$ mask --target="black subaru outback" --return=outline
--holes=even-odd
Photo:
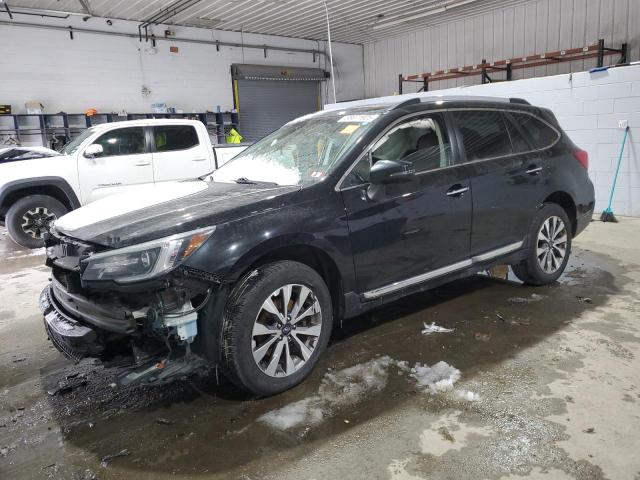
[[[517,99],[422,97],[401,102],[359,105],[327,110],[294,120],[250,147],[219,170],[199,179],[157,187],[154,193],[107,198],[59,218],[45,244],[53,278],[39,298],[49,338],[62,353],[76,361],[88,355],[128,365],[119,378],[123,385],[138,381],[158,383],[217,365],[231,381],[257,395],[272,395],[294,386],[308,376],[326,348],[335,319],[347,319],[406,295],[483,271],[495,264],[510,264],[516,276],[528,285],[541,285],[556,281],[568,262],[572,239],[588,225],[594,209],[594,188],[587,174],[588,156],[567,137],[550,111]]]

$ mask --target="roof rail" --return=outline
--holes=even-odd
[[[416,97],[417,98],[412,98],[399,103],[391,108],[391,110],[394,110],[402,108],[411,105],[421,103],[421,99]]]
[[[520,98],[511,98],[509,99],[510,103],[521,104],[528,105],[532,105],[526,99]]]

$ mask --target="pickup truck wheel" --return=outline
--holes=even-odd
[[[545,285],[556,281],[562,274],[570,256],[572,237],[570,221],[564,209],[556,204],[547,203],[543,205],[534,218],[528,235],[529,241],[527,258],[521,262],[512,266],[513,273],[524,283],[530,285]]]
[[[326,284],[317,272],[303,264],[291,261],[280,261],[262,266],[245,276],[237,285],[228,300],[224,318],[222,337],[224,371],[229,379],[238,386],[258,396],[267,396],[276,394],[291,388],[299,383],[310,374],[328,343],[332,325],[332,308],[330,295]]]
[[[49,228],[52,221],[67,213],[68,209],[59,201],[52,197],[44,195],[30,195],[16,201],[9,209],[6,215],[6,224],[8,232],[13,241],[22,247],[31,248],[37,248],[44,246],[43,235]]]

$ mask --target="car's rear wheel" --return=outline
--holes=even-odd
[[[68,210],[61,202],[54,198],[46,195],[30,195],[16,201],[8,210],[6,216],[6,224],[8,232],[13,241],[22,246],[28,248],[38,248],[44,245],[43,234],[49,230],[51,222],[68,212]]]
[[[556,281],[562,274],[570,257],[572,237],[571,223],[564,209],[558,205],[549,203],[544,205],[537,213],[530,228],[529,235],[528,257],[520,263],[512,265],[512,270],[517,277],[526,284],[535,285],[544,285]]]
[[[241,279],[229,298],[225,311],[222,340],[224,370],[231,381],[249,392],[261,396],[274,395],[295,386],[310,374],[328,343],[332,325],[332,306],[329,291],[324,281],[316,271],[301,263],[290,261],[280,261],[262,266]]]

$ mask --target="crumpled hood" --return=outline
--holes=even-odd
[[[82,241],[118,248],[200,228],[219,224],[278,207],[284,203],[283,196],[299,191],[299,186],[289,186],[230,184],[195,180],[142,186],[131,192],[109,196],[69,213],[56,221],[54,227],[55,231]]]

